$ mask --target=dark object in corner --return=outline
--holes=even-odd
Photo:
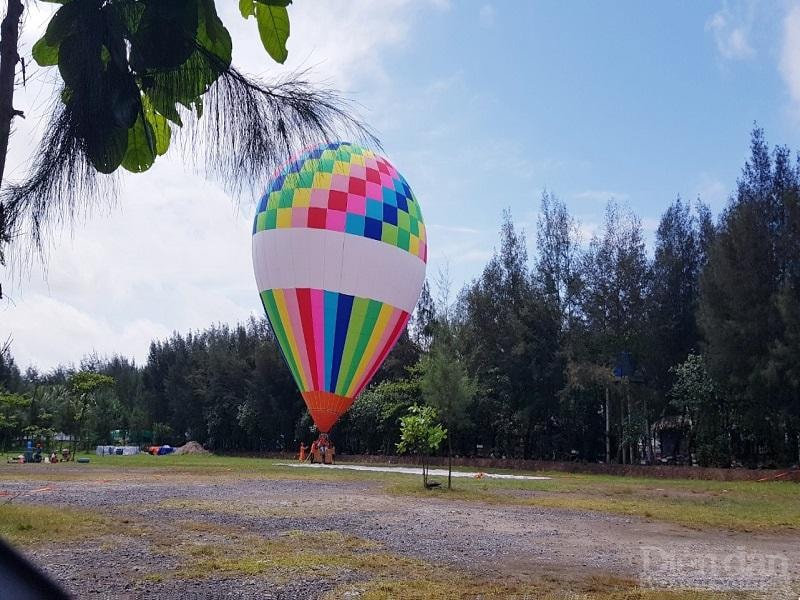
[[[69,600],[70,596],[48,577],[42,573],[17,551],[0,538],[0,600]]]

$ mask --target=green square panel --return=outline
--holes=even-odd
[[[257,214],[256,231],[262,231],[266,229],[267,212],[261,212]]]
[[[277,209],[272,208],[263,213],[261,213],[265,215],[265,224],[264,229],[275,229],[277,222]]]
[[[274,191],[270,193],[267,206],[268,208],[277,209],[280,203],[281,191]]]
[[[319,161],[319,171],[326,173],[332,173],[334,166],[334,160],[326,158],[324,158]]]
[[[291,189],[298,187],[299,177],[297,173],[293,172],[286,175],[284,181],[282,188],[284,190],[288,188]]]
[[[419,223],[418,219],[412,217],[410,227],[410,232],[414,235],[419,235]]]
[[[313,175],[314,175],[312,171],[302,171],[298,176],[298,182],[297,187],[304,189],[307,188],[312,188],[313,184]]]
[[[398,210],[397,218],[398,222],[397,227],[402,230],[409,231],[410,229],[410,217],[408,213],[402,210]]]
[[[398,245],[398,227],[389,223],[384,222],[382,225],[382,236],[381,238],[383,242],[388,243],[394,245]]]
[[[409,250],[410,240],[410,235],[408,231],[404,230],[398,230],[397,246],[405,250]]]
[[[291,208],[292,206],[294,194],[294,189],[285,187],[281,191],[280,201],[279,204],[279,208]]]

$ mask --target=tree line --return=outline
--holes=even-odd
[[[631,463],[665,461],[717,466],[768,466],[800,462],[800,161],[783,145],[770,149],[760,128],[753,130],[749,156],[726,207],[715,220],[706,204],[676,198],[663,212],[650,256],[640,219],[628,208],[609,200],[602,227],[587,240],[563,201],[550,191],[542,193],[532,258],[525,235],[505,212],[498,247],[480,275],[451,298],[446,276],[425,289],[411,324],[373,381],[333,431],[339,452],[395,453],[399,440],[400,420],[415,404],[434,404],[448,432],[447,446],[456,454]],[[0,360],[0,433],[3,444],[11,444],[27,431],[74,433],[90,444],[109,442],[112,430],[124,430],[132,443],[198,441],[217,451],[289,451],[313,436],[312,426],[267,321],[252,319],[233,327],[221,325],[152,342],[146,363],[140,366],[123,357],[88,357],[76,368],[20,372],[7,349]],[[79,420],[70,408],[70,381],[84,371],[110,376],[114,384],[94,390]]]

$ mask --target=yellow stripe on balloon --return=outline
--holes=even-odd
[[[382,306],[371,335],[370,339],[366,348],[362,355],[358,368],[345,395],[351,398],[361,382],[366,372],[370,362],[378,352],[376,348],[388,325],[390,319],[395,309],[391,305],[384,303]]]
[[[280,316],[281,323],[283,323],[286,335],[294,360],[298,367],[298,371],[302,384],[302,390],[308,390],[311,388],[306,379],[305,369],[302,368],[301,356],[299,352],[295,337],[295,328],[293,323],[288,314],[287,306],[283,289],[274,289],[273,293]]]

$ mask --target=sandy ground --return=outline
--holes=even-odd
[[[276,466],[299,468],[311,468],[335,470],[351,470],[365,472],[396,473],[416,475],[422,475],[422,469],[414,467],[400,467],[374,466],[347,464],[325,465],[319,463],[296,462],[292,463],[276,463]],[[475,478],[517,480],[548,480],[552,478],[545,476],[520,475],[486,472],[472,472],[455,470],[450,474],[454,478]],[[448,470],[442,469],[430,468],[428,472],[430,476],[448,477]]]
[[[339,578],[294,578],[289,581],[273,581],[257,576],[223,578],[146,580],[145,575],[176,567],[176,557],[163,549],[170,539],[213,540],[218,531],[244,531],[269,539],[293,530],[316,532],[333,530],[375,541],[388,551],[448,565],[481,576],[536,579],[544,573],[567,578],[593,572],[623,576],[654,584],[719,590],[768,589],[767,597],[797,598],[787,591],[800,580],[800,539],[795,535],[767,535],[693,530],[675,525],[596,513],[392,496],[369,482],[211,478],[169,478],[136,471],[121,480],[118,470],[95,469],[88,481],[0,481],[0,490],[13,494],[22,493],[15,501],[92,509],[141,526],[141,534],[76,544],[49,545],[25,551],[80,598],[313,598],[358,577],[358,573],[345,573]],[[186,522],[207,524],[215,529],[187,531]],[[160,536],[160,547],[152,537]]]

